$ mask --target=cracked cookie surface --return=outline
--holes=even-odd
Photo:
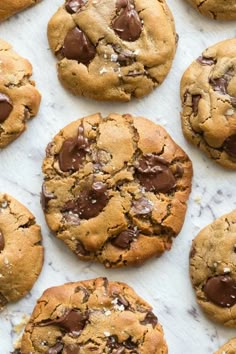
[[[182,127],[185,137],[193,144],[197,146],[216,162],[227,168],[236,169],[236,126],[235,122],[236,118],[236,39],[230,39],[219,43],[205,50],[199,58],[191,64],[184,74],[181,81],[182,119]]]
[[[40,94],[36,88],[34,82],[30,80],[32,73],[32,67],[28,60],[24,59],[14,52],[10,44],[0,39],[0,73],[1,71],[0,80],[0,148],[3,148],[17,138],[26,128],[26,122],[37,114],[39,107],[41,98]]]
[[[213,354],[235,354],[236,352],[236,339],[232,339],[225,344]]]
[[[41,234],[40,227],[35,223],[35,219],[28,209],[26,208],[12,197],[6,194],[0,194],[0,312],[8,302],[16,301],[26,295],[31,289],[37,279],[42,267],[43,261],[43,248],[41,245]]]
[[[46,290],[38,301],[23,335],[21,346],[21,354],[32,353],[85,354],[94,353],[101,354],[108,353],[119,354],[137,353],[144,354],[167,354],[167,347],[164,337],[162,328],[152,310],[151,306],[142,299],[127,284],[115,282],[109,282],[105,277],[96,279],[67,284]]]
[[[192,168],[191,161],[181,148],[176,144],[162,127],[142,117],[135,118],[130,115],[111,114],[104,119],[99,113],[75,121],[60,131],[46,149],[47,154],[43,164],[43,171],[45,176],[42,192],[42,204],[48,225],[57,237],[65,242],[74,253],[82,260],[95,260],[101,262],[107,267],[117,267],[140,263],[153,256],[158,256],[171,247],[173,237],[177,236],[181,229],[184,220],[186,209],[186,204],[191,188]]]
[[[48,29],[48,36],[50,47],[58,59],[58,76],[63,85],[75,94],[84,96],[99,100],[107,100],[128,101],[133,97],[141,97],[149,93],[162,82],[170,70],[176,49],[176,37],[173,17],[164,1],[148,0],[68,0],[59,9],[49,22]]]
[[[219,218],[202,230],[193,241],[192,248],[190,254],[190,273],[193,286],[196,293],[198,303],[210,318],[221,323],[226,326],[236,327],[236,209],[234,211]]]
[[[234,0],[226,0],[228,1],[222,0],[188,0],[188,2],[192,4],[201,14],[209,17],[216,20],[232,20],[236,19],[236,1]]]
[[[36,4],[42,0],[5,0],[7,1],[2,0],[0,3],[0,22],[5,20],[11,16],[27,8]]]

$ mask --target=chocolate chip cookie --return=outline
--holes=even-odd
[[[37,114],[39,107],[41,98],[40,94],[36,88],[34,82],[30,80],[32,73],[32,67],[28,60],[21,57],[13,51],[11,45],[0,39],[0,121],[0,148],[4,147],[17,138],[26,128],[26,122]]]
[[[13,15],[37,3],[42,0],[5,0],[7,1],[2,0],[1,2],[0,0],[0,22],[3,21]]]
[[[216,20],[232,20],[236,19],[236,4],[235,0],[204,0],[206,1],[198,0],[188,0],[188,2],[192,4],[201,14],[209,17]]]
[[[111,114],[103,119],[99,113],[76,121],[61,130],[47,148],[47,155],[43,164],[43,170],[45,177],[42,192],[42,203],[48,225],[58,238],[64,241],[75,254],[83,260],[95,260],[101,262],[107,267],[117,267],[140,263],[153,256],[158,256],[171,248],[172,240],[180,231],[183,223],[186,210],[186,203],[191,189],[192,167],[191,162],[186,154],[171,138],[163,128],[142,117],[135,118],[130,115]]]
[[[235,354],[236,352],[236,339],[232,339],[225,344],[217,351],[213,354]]]
[[[50,46],[58,61],[58,72],[59,78],[63,85],[75,94],[84,96],[99,100],[107,100],[128,101],[133,97],[141,97],[151,92],[156,86],[160,85],[170,70],[176,49],[176,36],[173,17],[164,0],[160,1],[152,0],[67,0],[59,9],[49,22],[48,29],[48,37]]]
[[[31,212],[9,195],[5,194],[0,194],[0,312],[8,302],[16,301],[26,295],[31,289],[37,279],[42,267],[43,261],[43,249],[41,245],[41,234],[40,227],[36,225],[34,216],[30,213]]]
[[[110,282],[105,278],[98,278],[92,280],[70,283],[60,286],[47,289],[39,299],[23,335],[21,346],[22,353],[72,354],[85,353],[110,353],[123,354],[134,353],[167,354],[167,346],[163,336],[163,330],[150,306],[142,299],[126,283]]]
[[[202,55],[194,62],[190,66],[185,72],[182,78],[181,85],[182,113],[182,126],[185,137],[192,143],[197,146],[215,161],[225,167],[233,169],[236,169],[236,126],[235,122],[236,116],[236,39],[230,39],[219,43],[205,50]]]
[[[197,300],[199,304],[210,318],[216,321],[220,322],[226,326],[236,327],[236,209],[234,211],[217,219],[211,224],[204,228],[193,241],[192,248],[190,255],[190,273],[194,289],[196,292]]]

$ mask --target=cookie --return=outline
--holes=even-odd
[[[130,115],[111,114],[103,119],[99,113],[75,121],[60,131],[46,149],[47,155],[43,163],[44,181],[42,192],[42,203],[48,225],[58,238],[65,242],[69,248],[83,260],[95,260],[101,262],[107,267],[117,267],[140,263],[153,256],[159,256],[166,250],[171,248],[172,240],[180,231],[183,223],[186,210],[186,203],[191,189],[192,167],[190,160],[184,152],[171,138],[163,128],[142,117],[135,118]]]
[[[43,262],[43,248],[41,245],[41,234],[40,227],[35,223],[35,219],[29,210],[9,195],[5,194],[0,194],[0,310],[2,310],[7,303],[15,301],[26,295],[31,289],[40,274]]]
[[[49,22],[48,29],[48,38],[51,49],[58,59],[58,75],[62,84],[74,94],[88,97],[98,100],[105,100],[128,101],[133,97],[141,97],[148,94],[164,80],[171,67],[176,48],[176,34],[172,15],[164,0],[160,1],[152,0],[101,0],[97,1],[89,0],[67,0],[59,9]]]
[[[202,15],[207,16],[215,20],[232,20],[236,19],[236,4],[235,0],[204,0],[206,1],[198,0],[188,0],[188,2],[192,4]]]
[[[0,3],[0,22],[5,20],[11,16],[39,2],[41,0],[5,0],[7,1],[2,0]]]
[[[99,278],[91,280],[70,283],[47,289],[38,301],[23,335],[21,346],[22,353],[56,353],[71,354],[104,353],[123,354],[134,353],[167,354],[167,347],[162,328],[152,310],[151,306],[142,299],[127,284],[116,282],[110,282],[105,278]]]
[[[236,169],[236,126],[235,122],[236,116],[236,39],[230,39],[219,43],[205,50],[199,58],[191,64],[184,74],[181,81],[182,119],[182,126],[185,137],[193,144],[197,146],[216,162],[227,168]]]
[[[232,339],[225,344],[217,351],[213,354],[235,354],[236,352],[236,339]]]
[[[226,326],[236,327],[236,209],[234,211],[217,219],[211,224],[204,228],[193,241],[192,248],[190,255],[190,273],[193,286],[196,293],[198,303],[210,318],[221,323]]]
[[[0,73],[1,71],[0,80],[0,148],[3,148],[17,138],[26,128],[26,122],[37,114],[39,107],[41,98],[40,94],[36,88],[34,82],[30,80],[32,73],[32,67],[28,60],[24,59],[14,52],[10,44],[9,44],[4,41],[0,40]]]

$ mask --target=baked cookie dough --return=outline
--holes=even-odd
[[[172,15],[164,0],[160,1],[152,0],[67,0],[59,9],[49,22],[48,29],[48,38],[51,49],[58,59],[58,75],[62,84],[76,95],[80,95],[99,100],[107,100],[128,101],[133,97],[141,97],[148,94],[164,80],[171,67],[176,48],[176,34]]]
[[[83,260],[95,260],[101,262],[107,267],[117,267],[140,263],[153,256],[159,256],[166,250],[171,248],[172,238],[177,236],[181,229],[184,220],[186,209],[186,203],[191,189],[192,167],[191,162],[186,154],[171,138],[163,128],[142,117],[135,118],[128,114],[124,115],[112,114],[104,118],[98,113],[78,120],[65,127],[59,133],[48,146],[46,151],[47,155],[43,163],[44,181],[42,192],[42,203],[48,225],[58,238],[64,241],[71,250]]]
[[[193,144],[197,146],[216,162],[227,168],[236,169],[236,65],[236,39],[230,39],[219,43],[205,50],[199,58],[191,64],[184,74],[181,81],[182,119],[182,126],[185,137]]]
[[[232,20],[236,19],[236,1],[234,0],[204,0],[206,1],[198,0],[188,0],[188,2],[192,4],[201,14],[209,17],[216,20]]]
[[[226,326],[236,327],[236,209],[234,211],[219,218],[202,230],[193,241],[192,248],[190,255],[190,273],[193,286],[196,293],[198,303],[210,318],[221,323]]]
[[[39,299],[23,335],[21,346],[22,353],[61,353],[65,354],[110,353],[123,354],[134,353],[167,354],[167,347],[164,337],[162,328],[153,312],[151,307],[142,299],[127,284],[115,282],[110,282],[105,278],[99,278],[91,280],[71,283],[47,289]]]
[[[26,122],[37,114],[39,107],[41,98],[40,94],[36,88],[34,82],[30,80],[32,73],[32,67],[28,60],[24,59],[14,52],[10,44],[0,39],[0,73],[1,71],[0,80],[0,148],[4,147],[17,138],[26,128]]]
[[[41,234],[40,227],[35,223],[35,219],[28,209],[26,208],[12,197],[6,194],[0,194],[0,311],[4,308],[7,303],[15,301],[26,295],[31,289],[40,274],[43,262],[43,248],[41,245]]]
[[[217,351],[213,354],[235,354],[236,352],[236,339],[232,339],[225,344]]]
[[[5,20],[11,16],[39,2],[41,0],[3,0],[1,1],[0,2],[0,22]]]

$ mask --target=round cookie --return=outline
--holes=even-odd
[[[0,2],[0,22],[5,20],[11,16],[39,2],[41,0],[3,0],[1,1]]]
[[[214,353],[215,354],[235,354],[236,352],[236,339],[234,339],[236,338],[232,339],[222,346],[219,350]]]
[[[216,162],[225,167],[232,169],[236,169],[236,126],[235,122],[236,116],[236,39],[230,39],[219,43],[205,50],[199,58],[191,64],[184,74],[181,81],[182,119],[182,126],[185,137],[193,144],[197,146]]]
[[[101,262],[107,267],[117,267],[140,263],[153,256],[159,256],[166,250],[171,248],[172,240],[180,231],[184,220],[186,209],[186,203],[191,189],[192,167],[191,162],[186,154],[171,138],[163,128],[142,117],[135,118],[130,115],[111,114],[104,119],[99,113],[76,121],[62,129],[49,145],[46,150],[47,154],[43,164],[43,171],[45,176],[42,193],[42,203],[48,225],[57,237],[65,242],[69,248],[83,260],[95,260]]]
[[[202,15],[207,16],[215,20],[232,20],[236,19],[236,1],[234,0],[208,0],[204,1],[200,0],[188,0],[188,2],[192,4]]]
[[[2,310],[7,303],[15,301],[26,295],[31,289],[37,279],[42,267],[43,261],[43,248],[41,245],[41,234],[40,227],[35,223],[35,219],[31,212],[8,194],[0,194],[0,310]]]
[[[226,326],[236,327],[236,209],[234,211],[219,218],[202,230],[193,241],[192,248],[190,255],[190,273],[193,286],[196,293],[198,303],[210,318],[221,323]]]
[[[97,1],[89,0],[67,0],[59,9],[49,22],[48,29],[48,38],[51,49],[58,59],[58,75],[62,84],[76,95],[80,95],[99,100],[107,100],[128,101],[133,97],[141,97],[149,93],[164,80],[171,67],[176,48],[176,34],[172,14],[164,1],[148,0],[101,0]]]
[[[0,69],[1,73],[0,78],[0,148],[4,147],[17,138],[26,128],[26,122],[37,114],[39,107],[41,98],[40,94],[36,88],[34,82],[29,79],[32,74],[32,67],[28,60],[21,57],[13,51],[11,45],[0,39]]]
[[[21,346],[22,353],[59,353],[67,354],[90,353],[118,353],[123,354],[134,353],[167,354],[167,346],[163,334],[162,328],[153,312],[151,307],[142,299],[127,284],[116,282],[109,282],[105,277],[96,279],[66,284],[60,286],[47,289],[39,299],[23,335]]]

